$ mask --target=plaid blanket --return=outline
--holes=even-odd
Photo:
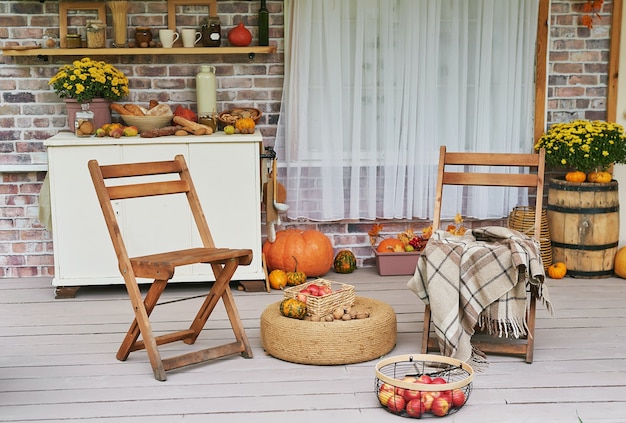
[[[547,287],[543,284],[545,276],[538,242],[520,232],[499,226],[490,226],[467,231],[463,237],[454,236],[443,230],[435,231],[420,257],[414,275],[407,284],[409,289],[430,306],[432,323],[438,339],[441,354],[478,365],[486,363],[482,354],[473,348],[470,341],[477,325],[495,335],[503,337],[522,337],[527,335],[526,315],[527,299],[527,283],[534,286],[543,302],[552,313]]]

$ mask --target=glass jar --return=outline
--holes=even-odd
[[[67,34],[66,37],[66,48],[81,48],[82,46],[82,40],[80,34]]]
[[[144,48],[149,47],[152,40],[152,33],[150,27],[137,27],[135,31],[135,38],[136,46]]]
[[[82,110],[76,113],[75,122],[75,132],[76,136],[81,137],[89,137],[95,133],[94,114],[93,112],[89,110],[89,105],[90,104],[86,103],[81,105]]]
[[[86,30],[87,48],[104,48],[106,40],[106,25],[100,20],[87,20]]]

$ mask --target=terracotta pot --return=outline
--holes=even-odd
[[[94,126],[98,128],[107,123],[111,123],[110,101],[98,98],[89,102],[90,106],[89,110],[94,113]],[[67,108],[68,118],[68,125],[71,131],[74,132],[74,126],[75,116],[77,112],[81,111],[81,103],[74,99],[64,99]]]
[[[228,34],[228,40],[233,46],[242,47],[248,46],[252,40],[252,35],[249,30],[245,27],[243,22],[240,22],[237,26],[231,29]]]

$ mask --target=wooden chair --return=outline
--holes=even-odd
[[[536,189],[534,229],[534,236],[538,241],[541,233],[541,212],[543,200],[545,161],[545,152],[543,148],[538,154],[498,153],[481,153],[447,152],[446,147],[442,145],[440,152],[433,219],[433,229],[440,228],[443,191],[444,185],[473,186],[526,187]],[[532,363],[533,359],[535,321],[537,293],[536,289],[530,289],[527,316],[528,336],[523,340],[508,340],[494,339],[493,341],[473,340],[473,345],[483,352],[488,353],[515,355],[524,355],[527,363]],[[422,354],[438,348],[437,338],[430,338],[431,308],[426,304],[424,315],[422,346]],[[527,169],[530,173],[485,173],[485,166],[491,166]],[[456,169],[449,170],[448,166],[456,166]]]
[[[171,161],[163,161],[125,164],[99,165],[96,160],[89,160],[88,165],[98,198],[132,305],[135,317],[117,353],[117,358],[122,361],[126,360],[131,351],[146,349],[156,380],[166,381],[166,371],[241,352],[243,357],[252,358],[252,352],[228,284],[239,265],[249,265],[252,260],[252,250],[216,248],[203,212],[186,163],[183,155],[178,155]],[[111,202],[143,197],[177,195],[186,195],[203,246],[136,257],[129,257]],[[168,282],[172,278],[177,267],[205,263],[210,265],[216,279],[189,328],[159,336],[154,336],[149,317]],[[162,360],[157,346],[181,340],[192,345],[196,340],[220,298],[223,302],[235,336],[235,342],[188,353]],[[154,279],[143,300],[138,284],[137,278]],[[143,340],[137,340],[140,333]]]

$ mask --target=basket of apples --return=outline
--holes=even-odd
[[[388,411],[394,414],[412,418],[437,417],[442,417],[456,412],[463,407],[469,398],[472,388],[472,382],[474,373],[472,367],[465,362],[444,356],[425,354],[392,356],[376,364],[376,394],[381,405]]]
[[[330,314],[339,307],[348,307],[354,305],[355,299],[355,289],[352,285],[334,282],[326,279],[319,278],[310,282],[284,289],[284,298],[294,298],[307,304],[307,314],[310,316],[317,316],[322,317]]]

